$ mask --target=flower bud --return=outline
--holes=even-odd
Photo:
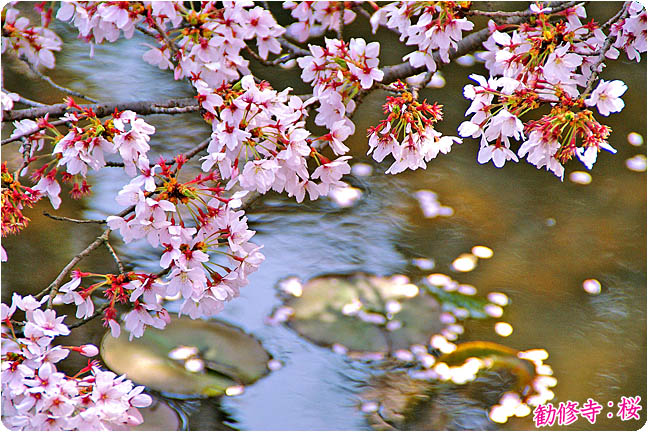
[[[79,353],[84,356],[89,357],[93,357],[97,355],[99,351],[97,347],[91,344],[87,344],[79,347]]]

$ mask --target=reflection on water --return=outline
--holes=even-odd
[[[240,429],[368,429],[362,413],[357,409],[359,384],[368,377],[368,368],[310,343],[282,326],[267,326],[263,321],[279,303],[274,284],[289,275],[304,280],[323,273],[348,273],[360,271],[382,275],[404,273],[414,278],[438,271],[477,288],[481,295],[494,290],[506,294],[511,301],[502,319],[513,327],[494,332],[495,319],[468,323],[459,341],[486,340],[505,344],[516,349],[545,348],[558,381],[555,401],[585,401],[589,396],[605,406],[609,400],[617,404],[621,396],[639,396],[646,402],[646,200],[645,145],[636,134],[646,137],[645,60],[639,64],[611,63],[603,78],[622,76],[631,90],[624,97],[626,110],[608,119],[613,131],[610,141],[618,155],[602,154],[591,174],[591,182],[560,180],[523,162],[499,169],[476,164],[477,142],[466,140],[428,165],[428,169],[388,176],[383,174],[389,164],[377,164],[366,158],[366,139],[361,131],[378,120],[385,94],[378,91],[368,96],[356,115],[358,133],[350,141],[355,160],[364,164],[345,179],[350,186],[344,206],[327,199],[301,204],[270,193],[250,211],[251,226],[258,231],[255,241],[265,245],[266,262],[250,278],[250,283],[220,316],[257,336],[269,352],[284,366],[238,395],[223,398],[222,405],[231,418],[219,414],[212,402],[202,402],[190,416],[190,427],[212,429],[221,421]],[[58,23],[56,29],[66,42],[51,76],[59,83],[105,101],[146,99],[157,100],[191,95],[188,86],[138,59],[144,37],[96,47],[94,59],[88,58],[88,47]],[[12,290],[35,293],[51,281],[69,258],[100,234],[98,226],[72,226],[40,216],[44,206],[25,212],[34,221],[22,235],[3,240],[11,261],[2,265],[2,299],[6,302]],[[167,156],[187,149],[209,134],[209,127],[194,115],[149,116],[158,131],[152,142],[153,152]],[[439,126],[443,134],[453,134],[469,103],[457,96],[469,73],[480,71],[479,66],[452,66],[445,69],[446,88],[424,90],[423,95],[444,105],[445,122]],[[126,179],[115,180],[114,173],[105,169],[93,178],[95,195],[86,201],[68,203],[59,214],[70,216],[100,217],[122,210],[112,199]],[[5,88],[48,103],[59,102],[62,96],[36,80],[24,80],[25,70],[13,60],[3,61]],[[601,415],[593,426],[582,419],[570,426],[574,429],[636,429],[645,422],[645,406],[640,421],[626,421]],[[454,210],[452,216],[429,218],[422,208],[416,191],[433,191],[439,203]],[[137,269],[155,270],[158,264],[148,248],[143,244],[122,251]],[[474,268],[461,267],[456,260],[480,244],[493,251],[492,259],[475,258]],[[82,264],[83,270],[112,271],[112,262],[101,249]],[[97,344],[103,332],[97,322],[80,332]],[[504,428],[532,429],[532,418],[511,420]],[[575,160],[566,166],[566,180],[571,172],[584,170]],[[3,160],[12,160],[16,144],[3,148]],[[597,280],[601,286],[594,293],[583,286],[585,281]],[[392,63],[400,57],[384,50]],[[431,427],[422,420],[415,427]]]

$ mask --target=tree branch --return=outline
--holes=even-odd
[[[97,309],[96,310],[93,315],[89,317],[82,320],[80,320],[67,326],[70,329],[76,328],[81,326],[101,315],[110,305],[109,301]]]
[[[4,146],[4,145],[21,139],[36,133],[46,128],[48,126],[41,126],[43,127],[38,127],[1,141],[1,145]],[[64,124],[68,121],[65,120],[58,120],[50,122],[51,125],[56,126]]]
[[[341,41],[343,40],[344,20],[345,5],[343,1],[339,1],[338,0],[337,5],[340,15],[339,17],[338,28],[336,32],[337,39]]]
[[[125,273],[124,265],[109,242],[107,238],[105,238],[103,242],[105,246],[108,250],[116,264],[121,275]]]
[[[107,222],[105,220],[85,219],[78,219],[70,218],[62,216],[53,215],[45,211],[42,214],[52,219],[56,220],[76,223],[80,223],[82,224],[86,223],[103,224]]]
[[[148,101],[121,102],[111,103],[105,103],[85,105],[80,106],[91,108],[99,118],[111,114],[116,110],[120,111],[129,110],[133,111],[141,115],[154,114],[173,114],[193,111],[197,111],[199,107],[193,98],[178,98],[160,102]],[[10,111],[5,113],[3,121],[8,121],[28,119],[33,119],[50,114],[50,116],[59,116],[64,114],[68,108],[68,104],[63,103],[42,107]]]
[[[110,229],[106,229],[102,234],[95,239],[95,241],[88,246],[81,252],[74,257],[63,269],[52,283],[42,291],[36,295],[36,298],[41,299],[44,295],[49,293],[49,298],[47,304],[49,310],[52,306],[52,301],[57,294],[63,280],[76,264],[91,253],[94,250],[102,244],[108,237],[111,231]]]

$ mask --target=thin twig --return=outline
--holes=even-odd
[[[601,26],[601,30],[603,30],[608,27],[612,25],[614,23],[619,20],[624,11],[628,9],[628,2],[626,2],[622,8],[611,18],[604,24]]]
[[[62,92],[70,95],[76,97],[82,98],[89,101],[94,103],[98,103],[98,100],[87,96],[81,93],[60,85],[54,82],[50,77],[43,74],[33,65],[25,59],[21,57],[21,60],[26,63],[33,73],[56,89]]]
[[[14,141],[18,141],[23,138],[34,134],[48,127],[44,125],[42,127],[38,127],[8,138],[1,141],[1,145],[3,146]],[[64,124],[68,122],[67,120],[57,120],[48,123],[53,126],[58,126]]]
[[[169,49],[171,54],[174,59],[178,51],[178,48],[173,41],[171,41],[166,33],[160,26],[154,18],[153,21],[153,25],[155,29],[163,40]]]
[[[287,40],[284,36],[281,36],[277,39],[282,47],[287,50],[291,53],[298,57],[301,57],[311,55],[310,51],[306,50]]]
[[[428,84],[429,84],[433,77],[435,72],[433,71],[428,70],[423,78],[421,82],[418,86],[413,86],[412,88],[412,92],[415,99],[418,99],[418,95],[421,88],[426,88]]]
[[[605,55],[611,46],[616,35],[609,34],[605,40],[604,44],[597,58],[590,67],[591,74],[587,82],[584,90],[581,94],[581,99],[583,99],[590,93],[599,74],[598,69],[605,59]],[[629,4],[627,1],[620,11],[615,16],[616,20],[624,19],[629,14]]]
[[[74,257],[63,269],[56,278],[49,286],[39,293],[37,294],[36,298],[42,298],[44,295],[49,293],[49,297],[47,305],[48,310],[52,307],[53,298],[57,295],[63,280],[75,265],[103,243],[105,239],[107,239],[111,231],[110,229],[107,229],[81,252]]]
[[[48,217],[55,220],[70,222],[83,224],[86,223],[103,224],[107,222],[105,220],[87,219],[77,219],[61,216],[53,215],[45,211],[44,210],[43,214]]]
[[[245,47],[246,51],[258,62],[265,66],[274,66],[273,62],[269,61],[266,59],[264,59],[251,48],[246,44]]]
[[[344,18],[345,7],[343,1],[338,1],[337,4],[340,15],[339,18],[338,28],[336,31],[337,39],[341,41],[343,40]]]
[[[119,270],[120,274],[124,274],[125,270],[122,261],[120,260],[111,244],[109,242],[107,238],[104,239],[104,244],[105,246],[108,250],[116,264]]]
[[[95,311],[94,314],[89,317],[71,324],[67,325],[68,328],[71,329],[79,327],[83,325],[97,317],[103,314],[103,312],[110,306],[110,302],[104,304]]]

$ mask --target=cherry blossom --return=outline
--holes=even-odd
[[[585,100],[586,105],[591,106],[595,106],[600,114],[607,117],[610,113],[619,112],[622,110],[625,105],[621,97],[627,91],[627,86],[622,81],[618,80],[609,81],[601,80],[598,85],[589,98]]]

